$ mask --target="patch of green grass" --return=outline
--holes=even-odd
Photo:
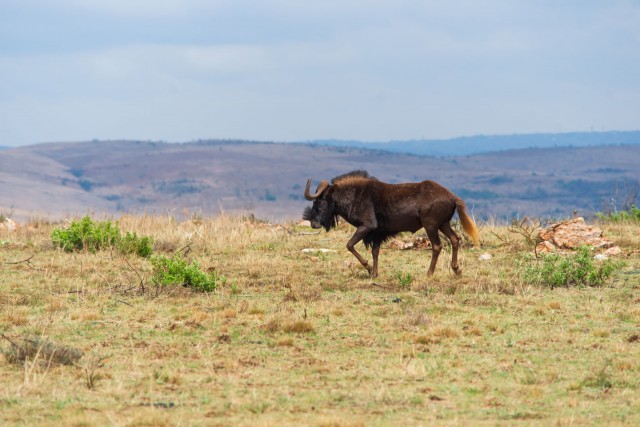
[[[636,205],[632,205],[629,209],[617,212],[601,213],[596,213],[596,216],[602,221],[618,223],[625,222],[640,222],[640,209]]]
[[[214,291],[220,285],[224,285],[228,279],[223,275],[221,275],[214,271],[210,272],[206,272],[201,269],[197,261],[188,262],[180,256],[169,257],[163,256],[154,256],[150,258],[153,268],[153,273],[152,280],[154,284],[162,286],[182,286],[189,287],[197,291],[206,292]]]
[[[153,241],[151,237],[145,236],[138,236],[136,232],[126,232],[119,240],[117,246],[120,252],[126,254],[135,254],[141,257],[146,258],[150,257],[153,252]]]
[[[594,375],[589,376],[580,384],[584,387],[588,387],[595,388],[602,391],[606,391],[613,387],[612,377],[609,371],[611,364],[611,360],[607,359],[603,367]]]
[[[574,254],[563,255],[559,254],[545,254],[539,259],[528,253],[523,255],[520,262],[524,264],[523,278],[526,282],[550,287],[589,286],[603,286],[615,272],[623,267],[624,263],[608,259],[601,261],[594,260],[590,247],[580,247]]]
[[[414,280],[414,278],[411,273],[398,270],[396,273],[396,277],[398,281],[400,287],[404,289],[409,289]]]

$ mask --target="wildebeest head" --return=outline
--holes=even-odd
[[[304,195],[306,199],[313,202],[312,207],[306,207],[303,214],[303,219],[310,221],[312,227],[318,229],[323,227],[328,231],[336,225],[337,221],[334,203],[332,199],[332,188],[326,180],[321,181],[314,195],[309,192],[312,180],[310,178],[306,185]]]

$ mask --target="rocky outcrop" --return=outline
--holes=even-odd
[[[542,253],[555,252],[561,250],[574,250],[582,246],[591,246],[597,249],[613,248],[613,242],[603,238],[603,232],[600,228],[586,224],[584,218],[579,217],[569,220],[555,223],[543,229],[539,233],[539,237],[541,241],[536,248],[536,253]]]
[[[390,241],[386,246],[390,249],[404,250],[417,249],[423,249],[431,247],[431,243],[427,237],[423,236],[416,236],[409,239],[394,239]]]

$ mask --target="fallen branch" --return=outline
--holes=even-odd
[[[19,261],[11,262],[6,262],[5,260],[4,264],[11,265],[15,265],[19,264],[24,263],[26,264],[28,268],[39,271],[43,271],[40,269],[38,269],[34,267],[30,260],[33,258],[34,258],[35,254],[23,260]]]
[[[378,287],[385,289],[389,289],[390,290],[394,288],[390,287],[373,282],[370,282],[370,284],[371,284]]]
[[[188,243],[183,247],[175,252],[174,256],[178,255],[179,254],[184,251],[184,253],[180,256],[186,257],[189,253],[191,250],[192,243],[191,241]]]
[[[116,303],[117,302],[124,304],[128,306],[133,307],[133,305],[127,302],[122,300],[116,299]]]
[[[318,232],[298,232],[294,234],[297,235],[302,236],[311,235],[315,235],[320,234],[320,231],[316,231]]]
[[[144,280],[137,270],[130,264],[128,259],[125,256],[125,261],[131,270],[133,270],[136,274],[140,280],[140,285],[141,293],[144,294],[145,292]]]
[[[30,261],[35,255],[36,254],[32,255],[28,258],[20,261],[12,262],[3,262],[6,264],[13,265],[17,264],[24,263],[30,264]]]

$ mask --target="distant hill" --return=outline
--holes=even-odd
[[[640,145],[623,145],[525,149],[443,158],[386,152],[361,148],[314,145],[233,141],[202,141],[182,144],[138,141],[92,141],[94,142],[42,144],[0,151],[0,214],[12,213],[15,217],[76,215],[91,212],[97,213],[140,212],[170,213],[177,216],[193,214],[211,215],[221,212],[249,212],[266,219],[299,218],[304,207],[309,204],[302,196],[306,180],[311,176],[316,183],[354,169],[366,169],[381,180],[393,183],[433,179],[450,188],[464,199],[477,218],[507,218],[529,216],[566,217],[577,211],[583,215],[610,209],[619,209],[636,201],[640,186]]]
[[[367,142],[348,140],[322,140],[312,141],[311,144],[334,146],[364,148],[399,153],[438,156],[453,156],[477,154],[507,150],[532,148],[583,147],[592,146],[640,144],[640,131],[613,131],[609,132],[588,132],[499,135],[482,135],[436,140],[414,140],[383,142]]]

